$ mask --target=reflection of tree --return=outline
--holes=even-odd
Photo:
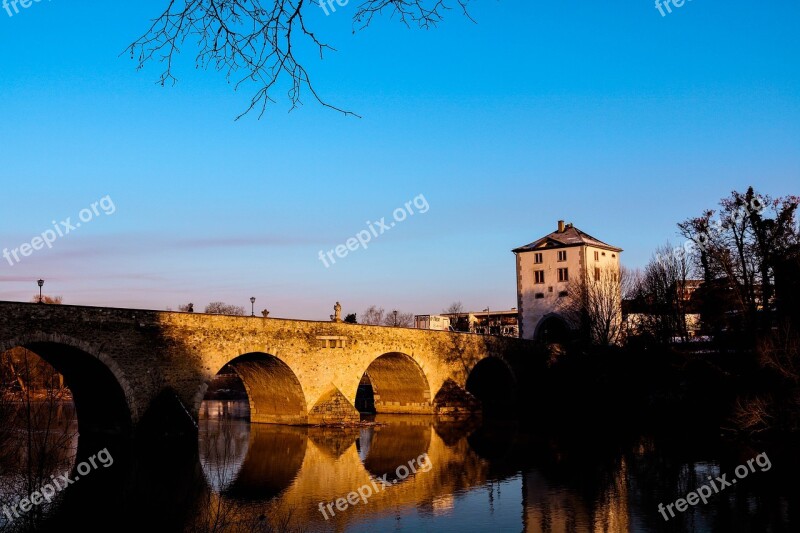
[[[526,503],[525,514],[526,531],[545,531],[608,532],[629,531],[628,477],[625,454],[628,443],[622,440],[597,438],[603,433],[593,433],[553,434],[531,437],[524,446],[516,445],[515,449],[524,449],[531,464],[524,475],[523,492]],[[592,446],[586,445],[591,438]]]
[[[23,348],[16,348],[2,354],[2,380],[0,384],[0,473],[0,506],[17,504],[21,495],[27,495],[40,490],[43,486],[52,482],[51,476],[61,474],[69,470],[74,460],[76,449],[76,420],[70,391],[64,388],[62,376],[35,354]],[[40,526],[50,505],[44,502],[23,513],[11,524],[5,524],[6,528],[33,530]]]
[[[258,426],[251,429],[246,422],[225,417],[215,420],[202,421],[200,447],[202,463],[208,486],[195,503],[195,512],[186,530],[200,533],[229,531],[256,532],[278,532],[299,531],[291,525],[292,511],[269,513],[249,499],[237,497],[237,493],[243,492],[251,497],[259,498],[257,485],[270,486],[276,482],[269,468],[265,471],[257,466],[265,461],[275,465],[278,470],[285,466],[283,461],[269,450],[263,450],[264,435],[258,436],[259,430],[266,429],[265,435],[275,426]],[[275,496],[275,490],[268,490],[267,500]],[[253,460],[258,471],[253,473]]]

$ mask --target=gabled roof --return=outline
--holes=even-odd
[[[563,231],[556,231],[529,244],[512,250],[512,252],[517,253],[546,249],[562,248],[578,246],[591,246],[616,252],[622,252],[622,248],[617,248],[597,239],[573,226],[569,224],[565,226]]]

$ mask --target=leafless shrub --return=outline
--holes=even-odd
[[[758,433],[771,429],[774,418],[772,414],[774,407],[769,399],[755,396],[750,398],[737,400],[732,417],[734,427],[738,430],[752,435]]]
[[[227,304],[219,301],[215,301],[208,304],[205,309],[205,314],[213,314],[237,316],[245,316],[245,311],[244,307]]]

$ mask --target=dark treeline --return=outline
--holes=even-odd
[[[751,188],[744,192],[735,191],[720,201],[719,206],[676,224],[684,241],[679,247],[668,244],[658,248],[647,266],[641,271],[623,272],[619,290],[623,293],[622,342],[601,346],[586,342],[586,335],[558,347],[544,346],[549,355],[545,376],[532,393],[534,405],[547,406],[535,413],[563,421],[576,417],[614,419],[626,424],[634,417],[658,426],[667,423],[691,425],[711,431],[725,430],[748,436],[800,434],[800,241],[796,213],[800,199],[795,196],[772,198]]]

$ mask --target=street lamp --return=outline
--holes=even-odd
[[[397,317],[398,313],[398,311],[396,310],[393,311],[394,319],[394,326],[397,327],[398,325]]]
[[[484,311],[487,313],[487,331],[486,329],[487,335],[490,334],[490,310],[488,306],[487,307]]]
[[[43,279],[39,279],[37,282],[39,289],[39,298],[38,303],[43,303],[42,293],[42,289],[44,282],[44,280]]]
[[[254,317],[254,304],[256,300],[255,296],[250,298],[251,304],[251,316]]]

